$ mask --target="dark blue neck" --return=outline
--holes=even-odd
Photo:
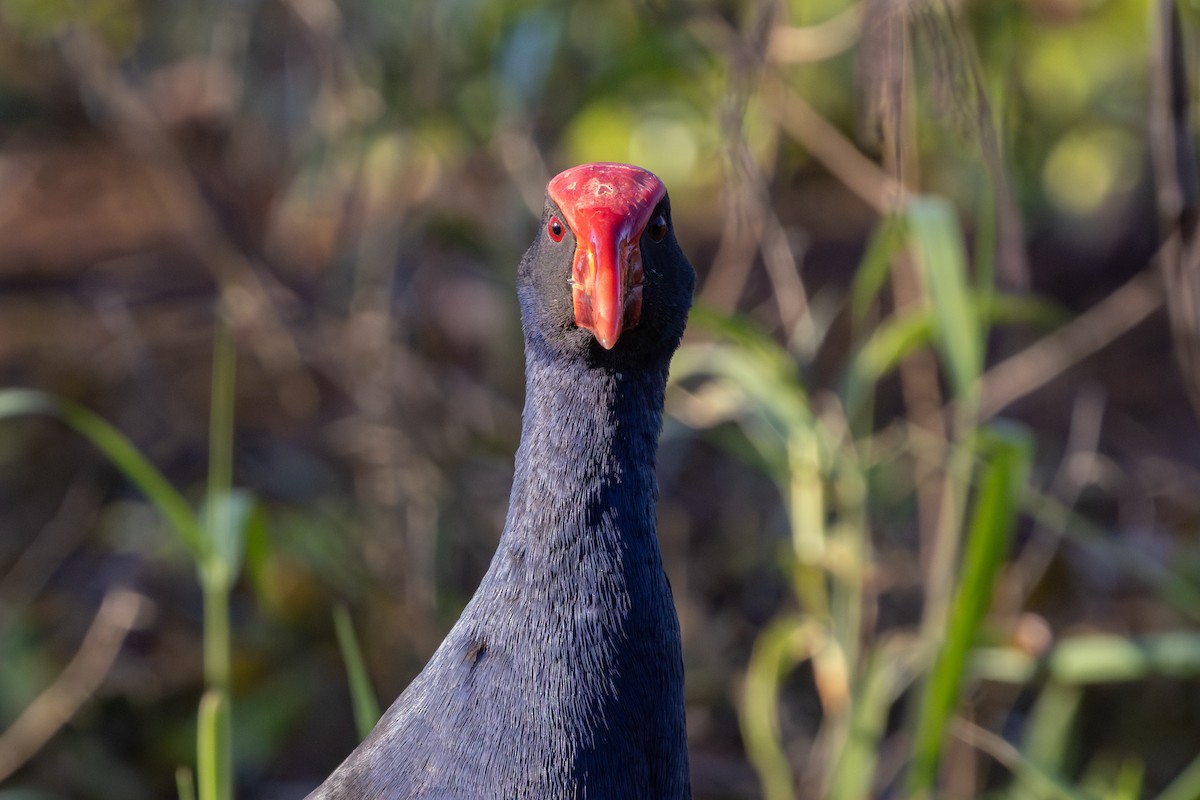
[[[521,444],[517,454],[512,497],[501,548],[517,546],[543,550],[572,547],[575,536],[609,530],[626,538],[625,547],[658,546],[655,538],[656,454],[668,366],[622,371],[577,360],[558,359],[530,347],[527,356],[527,388]]]
[[[668,365],[624,371],[582,362],[549,358],[534,346],[527,349],[527,394],[509,514],[499,548],[477,596],[486,608],[481,615],[510,630],[522,656],[514,659],[531,678],[527,691],[537,696],[545,719],[557,721],[548,729],[542,720],[517,733],[547,752],[561,751],[566,785],[583,786],[588,797],[688,797],[686,737],[683,726],[683,681],[679,627],[657,540],[655,463]],[[642,793],[627,793],[621,786],[642,786]]]
[[[655,461],[667,367],[623,371],[546,354],[535,343],[527,348],[527,397],[509,514],[498,550],[474,597],[435,655],[331,784],[337,790],[317,797],[561,798],[586,797],[598,800],[683,800],[690,797],[679,626],[655,533]],[[413,792],[396,795],[397,786]]]

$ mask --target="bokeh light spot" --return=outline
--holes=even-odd
[[[1128,133],[1114,128],[1100,128],[1068,133],[1055,146],[1045,161],[1042,179],[1047,196],[1058,210],[1076,216],[1086,216],[1096,213],[1115,195],[1129,191],[1138,178],[1138,144]]]

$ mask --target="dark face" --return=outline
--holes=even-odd
[[[695,283],[694,271],[676,242],[666,190],[654,175],[632,166],[609,164],[588,164],[563,172],[550,183],[539,231],[518,270],[518,287],[527,342],[559,357],[585,358],[595,363],[619,366],[670,359],[682,335]]]

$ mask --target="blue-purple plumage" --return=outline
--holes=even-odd
[[[640,320],[608,349],[573,323],[570,278],[576,232],[558,239],[544,233],[560,211],[549,198],[541,234],[523,258],[517,281],[526,341],[526,400],[509,511],[497,552],[474,597],[427,665],[390,708],[372,733],[311,796],[312,800],[343,798],[590,798],[690,798],[679,625],[657,540],[655,459],[669,361],[682,333],[694,285],[693,271],[671,235],[639,242],[645,275]],[[666,197],[653,210],[670,219]]]

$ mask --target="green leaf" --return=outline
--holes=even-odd
[[[795,779],[783,748],[779,722],[779,694],[781,681],[798,663],[812,654],[822,634],[815,624],[799,616],[787,616],[772,621],[756,639],[746,673],[741,724],[747,754],[759,775],[765,800],[795,800]]]
[[[892,370],[908,355],[929,343],[933,334],[934,322],[932,313],[926,309],[918,309],[900,316],[890,318],[878,326],[853,360],[849,372],[845,391],[847,412],[852,419],[867,411],[867,403],[871,396],[871,390],[883,376]]]
[[[1052,681],[1040,693],[1030,714],[1030,720],[1025,730],[1021,749],[1027,761],[1016,773],[1016,787],[1035,780],[1029,773],[1032,769],[1051,774],[1065,774],[1078,712],[1084,693],[1079,687]]]
[[[878,324],[851,362],[845,389],[846,406],[852,418],[866,411],[871,389],[881,379],[899,366],[903,359],[934,341],[941,323],[932,307],[912,309],[889,318]],[[971,313],[989,324],[1030,326],[1048,328],[1061,324],[1068,314],[1056,304],[1037,297],[1002,294],[982,293],[971,291],[964,300],[972,309]]]
[[[946,728],[958,704],[968,656],[977,639],[981,624],[991,602],[996,575],[1004,562],[1026,480],[1032,453],[1032,440],[1027,432],[1014,426],[993,426],[982,431],[978,445],[983,462],[973,515],[968,531],[962,569],[951,610],[947,633],[924,689],[916,728],[913,759],[908,780],[910,794],[924,798],[932,791]]]
[[[1194,800],[1200,796],[1200,756],[1197,756],[1166,788],[1162,793],[1157,796],[1156,800]]]
[[[245,523],[254,502],[243,493],[235,494],[232,490],[232,473],[236,352],[228,325],[219,320],[214,331],[209,437],[209,467],[204,517],[205,527],[211,545],[209,562],[205,568],[224,572],[223,579],[226,586],[230,585],[240,567],[243,549]]]
[[[830,800],[859,800],[873,796],[871,791],[880,751],[880,743],[886,731],[888,715],[897,697],[913,680],[913,648],[903,639],[898,637],[884,641],[873,653],[863,676],[852,695],[853,706],[846,740],[831,777],[828,791],[823,796]]]
[[[210,494],[204,520],[210,543],[210,552],[204,563],[204,570],[208,579],[229,587],[236,581],[245,556],[247,533],[252,526],[264,526],[265,522],[262,509],[253,494],[247,490],[235,489],[218,496]]]
[[[1086,766],[1078,782],[1081,789],[1102,800],[1141,800],[1145,769],[1140,759],[1135,756],[1120,755],[1102,749]]]
[[[361,740],[365,739],[380,718],[380,710],[377,698],[370,681],[361,650],[348,609],[344,604],[337,604],[333,610],[333,618],[338,642],[346,668],[356,725]]]
[[[792,355],[769,335],[754,321],[740,314],[725,314],[716,312],[706,307],[701,306],[692,310],[689,319],[689,326],[694,329],[707,330],[755,363],[765,372],[790,383],[803,394],[803,389],[796,379],[796,366]]]
[[[1190,633],[1168,633],[1139,639],[1132,639],[1111,635],[1099,635],[1079,637],[1066,641],[1054,650],[1049,660],[1049,673],[1060,681],[1081,684],[1140,680],[1154,675],[1187,678],[1200,677],[1200,636]]]
[[[851,287],[850,302],[851,319],[857,327],[864,322],[871,303],[882,289],[888,277],[895,255],[903,244],[904,222],[902,218],[888,217],[882,220],[871,236],[857,270]]]
[[[757,423],[765,424],[773,434],[774,443],[764,443],[764,457],[777,462],[780,456],[779,445],[789,439],[794,430],[811,428],[812,418],[806,395],[789,360],[779,358],[775,349],[751,348],[725,343],[688,344],[678,351],[672,363],[672,381],[680,382],[693,378],[705,378],[722,383],[729,413],[724,418],[737,418],[748,424],[747,433],[754,434]]]
[[[952,206],[941,198],[923,197],[912,201],[907,208],[908,228],[913,255],[936,320],[936,339],[955,394],[961,400],[973,392],[983,367],[983,334],[970,289],[965,248],[960,228]]]
[[[91,411],[69,400],[35,390],[9,389],[0,391],[0,419],[29,414],[42,414],[55,417],[89,441],[133,483],[168,521],[171,530],[198,562],[210,551],[202,526],[186,500],[119,430]]]
[[[1060,305],[1050,300],[1032,295],[1021,295],[1002,293],[974,293],[975,301],[981,316],[991,325],[1014,325],[1050,329],[1065,323],[1071,318],[1070,313]]]
[[[1115,777],[1112,790],[1109,794],[1109,800],[1139,800],[1142,796],[1142,791],[1145,775],[1145,767],[1140,758],[1130,757],[1123,761]]]
[[[1064,776],[1046,769],[1031,761],[1023,753],[1016,753],[1014,757],[1015,763],[1011,765],[1019,777],[1009,794],[1010,800],[1099,800],[1095,795],[1076,787]]]
[[[193,771],[187,767],[181,766],[176,769],[176,784],[178,800],[196,800],[196,792]]]
[[[889,320],[879,326],[855,359],[854,372],[861,376],[861,380],[874,383],[897,366],[902,359],[930,341],[934,330],[934,320],[931,312],[918,310]]]
[[[972,674],[979,679],[1013,683],[1029,683],[1045,675],[1055,682],[1072,685],[1103,684],[1143,680],[1152,677],[1170,677],[1188,679],[1200,678],[1200,635],[1181,631],[1131,638],[1108,634],[1080,635],[1058,643],[1044,660],[1038,662],[1026,652],[1016,648],[980,648],[972,658]]]
[[[198,732],[197,773],[199,789],[199,800],[233,800],[232,752],[232,735],[229,702],[224,692],[217,689],[209,689],[202,697],[199,711]]]

